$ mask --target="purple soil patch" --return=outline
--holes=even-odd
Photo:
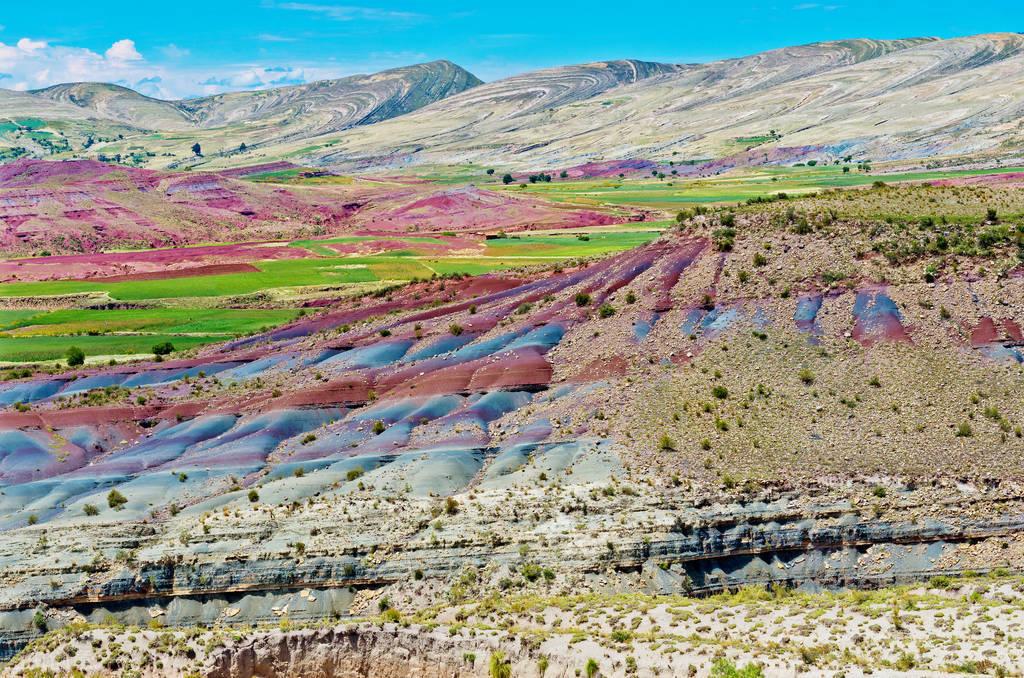
[[[801,297],[798,301],[794,315],[794,321],[798,330],[807,334],[811,335],[810,342],[814,344],[820,343],[818,342],[823,333],[821,328],[817,321],[817,317],[823,304],[824,295],[820,294]]]
[[[641,343],[650,333],[657,322],[660,318],[660,314],[656,312],[652,312],[647,315],[647,317],[639,319],[633,323],[633,329],[634,339],[637,343]]]
[[[854,339],[866,347],[881,341],[910,341],[910,336],[902,321],[902,316],[896,304],[882,291],[858,291],[853,310],[855,321],[853,332]]]
[[[671,292],[678,283],[682,274],[688,266],[692,264],[705,248],[707,243],[703,240],[698,240],[680,245],[672,245],[670,249],[662,253],[666,262],[661,265],[661,274],[658,280],[659,294],[654,310],[664,312],[670,310],[672,306]]]
[[[629,176],[639,174],[649,174],[659,166],[652,161],[640,159],[629,159],[627,160],[616,160],[586,163],[569,168],[565,170],[569,178],[597,178],[616,177],[622,174]]]

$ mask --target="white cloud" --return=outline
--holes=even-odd
[[[171,43],[159,49],[160,51],[166,58],[174,60],[183,59],[187,57],[192,53],[188,48],[181,48],[173,43]]]
[[[262,33],[257,36],[258,40],[265,42],[280,43],[296,42],[297,38],[294,38],[267,33]]]
[[[369,73],[427,60],[427,55],[411,52],[381,52],[368,54],[358,62],[341,62],[332,59],[315,63],[263,63],[259,61],[198,67],[187,64],[188,51],[172,45],[156,48],[161,58],[158,62],[149,61],[139,51],[134,41],[127,38],[117,41],[102,53],[88,48],[53,43],[45,40],[25,37],[12,44],[0,43],[0,87],[23,91],[68,82],[108,82],[130,87],[149,96],[165,99],[176,99],[234,91],[260,89],[342,77],[358,73]]]
[[[129,39],[123,39],[115,42],[104,54],[108,60],[121,62],[142,61],[143,58],[136,48],[134,41]]]
[[[16,45],[19,50],[31,54],[47,48],[49,44],[45,41],[37,40],[32,40],[24,37],[19,39]]]
[[[337,21],[351,21],[360,19],[382,21],[404,21],[419,20],[426,17],[418,13],[382,9],[362,6],[342,5],[330,5],[300,2],[282,2],[274,6],[280,9],[315,13]]]

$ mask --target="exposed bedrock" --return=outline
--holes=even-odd
[[[706,594],[746,585],[782,584],[807,587],[882,586],[978,568],[972,561],[959,562],[957,550],[988,540],[1014,543],[1024,531],[1024,513],[985,520],[964,519],[903,521],[866,519],[840,507],[794,514],[780,502],[713,512],[690,508],[668,512],[677,519],[670,531],[645,533],[636,526],[640,511],[628,517],[625,525],[598,541],[584,536],[543,546],[535,533],[529,560],[557,571],[565,590],[624,590],[659,594],[680,593]],[[469,566],[484,572],[514,572],[526,561],[522,551],[499,537],[488,544],[467,530],[464,539],[427,546],[391,544],[370,551],[358,549],[301,559],[275,558],[183,562],[170,557],[159,563],[142,563],[92,582],[83,574],[36,572],[10,578],[20,581],[0,611],[0,656],[8,657],[38,633],[32,620],[37,601],[42,601],[52,628],[78,618],[98,623],[111,620],[142,626],[155,619],[168,626],[273,622],[283,617],[295,620],[338,618],[365,611],[352,608],[361,590],[368,593],[411,578],[419,570],[427,580],[452,581]],[[372,656],[372,652],[355,652],[358,657]],[[415,655],[428,658],[429,649]]]
[[[488,675],[483,653],[479,661],[467,663],[464,653],[480,650],[482,645],[495,649],[500,648],[514,663],[529,656],[521,645],[489,639],[484,641],[460,635],[452,636],[445,630],[404,629],[396,626],[378,627],[361,625],[338,628],[309,630],[259,635],[242,644],[220,650],[213,655],[205,674],[211,678],[240,678],[302,675],[311,678],[332,676],[347,677],[403,678],[412,675],[428,678]]]

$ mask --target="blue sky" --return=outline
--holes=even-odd
[[[453,60],[487,80],[540,67],[625,57],[678,62],[706,61],[795,44],[852,37],[894,38],[926,35],[944,37],[999,31],[1024,31],[1024,3],[1019,0],[931,0],[837,0],[780,2],[756,0],[621,2],[503,2],[496,0],[473,2],[334,2],[327,0],[173,0],[134,2],[49,0],[44,13],[30,2],[7,0],[0,16],[0,88],[28,89],[71,80],[98,80],[125,84],[155,96],[179,97],[310,81],[442,58]]]

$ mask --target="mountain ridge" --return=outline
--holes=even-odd
[[[73,121],[65,144],[46,144],[14,134],[24,147],[6,154],[0,132],[0,161],[19,154],[103,157],[146,167],[219,169],[281,160],[344,171],[391,170],[423,165],[484,164],[522,171],[561,168],[611,160],[724,159],[763,149],[763,162],[856,156],[862,159],[910,159],[938,155],[996,156],[1024,152],[1024,133],[1015,124],[1024,108],[1024,45],[1022,34],[1002,32],[945,39],[926,37],[893,40],[851,39],[792,46],[725,60],[693,64],[672,64],[630,59],[608,60],[536,70],[485,83],[451,61],[439,60],[371,74],[265,90],[229,93],[180,101],[161,101],[119,86],[82,83],[57,85],[30,93],[0,97],[0,113],[32,115],[35,100],[45,119]],[[203,155],[191,153],[197,142]]]

